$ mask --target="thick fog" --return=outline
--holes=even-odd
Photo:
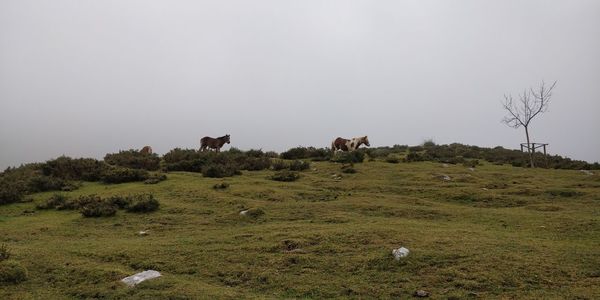
[[[102,158],[105,153],[150,145],[160,154],[175,147],[198,148],[200,137],[231,134],[231,147],[280,151],[298,145],[327,147],[333,138],[368,135],[372,146],[400,144],[417,145],[430,138],[437,143],[458,143],[515,148],[525,140],[523,129],[513,129],[500,122],[505,114],[501,104],[504,94],[516,94],[543,81],[558,81],[548,112],[535,118],[530,128],[533,141],[549,143],[549,152],[589,161],[600,161],[600,1],[176,1],[62,1],[5,0],[0,2],[0,168],[48,159],[61,155]]]

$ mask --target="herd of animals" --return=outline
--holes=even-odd
[[[331,145],[331,149],[333,152],[338,151],[348,152],[357,150],[363,144],[369,148],[370,144],[367,136],[362,136],[349,139],[338,137],[332,141]],[[230,134],[225,134],[227,135],[216,138],[206,136],[200,139],[200,151],[214,150],[218,153],[224,144],[230,144]],[[144,146],[140,151],[140,153],[145,154],[153,154],[151,146]]]

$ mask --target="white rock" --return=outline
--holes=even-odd
[[[404,257],[408,256],[409,252],[410,252],[409,249],[408,249],[404,247],[400,247],[400,248],[392,250],[392,255],[393,253],[395,259],[398,260],[399,260]]]
[[[249,210],[242,210],[241,212],[240,210],[240,215],[245,216]]]
[[[146,280],[152,279],[155,278],[162,276],[161,275],[158,271],[152,270],[147,270],[142,272],[141,272],[128,277],[122,279],[121,281],[127,285],[131,287],[132,287]]]
[[[579,171],[587,175],[594,175],[594,173],[588,170],[581,170]]]
[[[441,165],[443,166],[441,167],[447,168],[448,166],[449,165],[445,163]]]
[[[148,235],[148,232],[146,231],[140,231],[139,230],[138,235],[143,236]]]
[[[471,171],[475,171],[475,168],[471,167],[468,169]]]

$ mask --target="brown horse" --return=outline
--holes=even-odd
[[[228,134],[222,137],[214,138],[206,136],[201,139],[200,142],[201,148],[200,146],[200,151],[204,151],[208,148],[213,149],[217,152],[219,152],[221,147],[225,144],[225,143],[230,144],[230,135]]]
[[[151,147],[149,146],[144,146],[140,151],[141,155],[142,154],[148,155],[153,153],[153,151]]]
[[[354,151],[359,148],[359,146],[363,144],[367,146],[371,146],[370,145],[367,135],[362,137],[357,137],[350,139],[346,139],[339,137],[338,137],[332,142],[331,147],[332,151],[340,150],[345,152],[350,151]]]

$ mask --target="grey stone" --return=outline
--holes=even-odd
[[[144,271],[122,279],[121,281],[127,285],[131,287],[132,287],[146,280],[152,279],[155,278],[162,276],[161,275],[158,271],[152,270],[148,270]]]

